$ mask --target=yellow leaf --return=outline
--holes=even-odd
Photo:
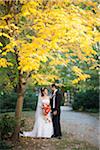
[[[0,46],[4,46],[3,45],[0,41]]]

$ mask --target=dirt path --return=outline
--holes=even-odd
[[[99,146],[98,138],[99,136],[99,120],[95,117],[91,116],[88,114],[77,112],[72,111],[67,109],[68,110],[62,110],[61,117],[61,121],[63,133],[64,132],[68,134],[70,133],[71,134],[76,138],[80,140],[88,142],[96,146]]]

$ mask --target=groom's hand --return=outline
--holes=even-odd
[[[56,109],[53,113],[54,116],[57,115],[57,111]]]

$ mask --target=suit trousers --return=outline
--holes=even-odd
[[[62,136],[61,130],[60,119],[60,113],[56,114],[58,115],[53,115],[52,118],[54,131],[54,135],[55,137],[60,136]]]

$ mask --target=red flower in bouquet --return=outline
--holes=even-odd
[[[52,110],[51,109],[50,105],[46,104],[43,104],[43,112],[45,116],[49,114],[48,113]]]

